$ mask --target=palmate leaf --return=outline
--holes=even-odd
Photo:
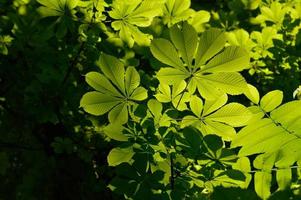
[[[199,97],[193,96],[190,101],[190,108],[195,116],[188,115],[184,117],[181,123],[181,127],[194,126],[201,131],[204,135],[211,134],[216,134],[220,136],[225,140],[231,140],[236,134],[236,130],[232,127],[237,127],[246,125],[251,118],[252,114],[246,107],[240,104],[236,103],[231,103],[224,105],[228,99],[224,96],[213,101],[207,100],[203,107],[203,102]]]
[[[227,33],[227,38],[230,45],[237,46],[239,46],[246,47],[244,48],[250,52],[253,47],[256,46],[254,42],[250,39],[250,36],[248,32],[243,29],[239,29],[231,32]]]
[[[44,0],[37,0],[42,6],[38,8],[38,12],[40,13],[42,17],[57,16],[62,16],[70,14],[74,11],[71,11],[76,7],[79,1],[77,0],[50,0],[52,1]]]
[[[185,81],[181,81],[176,84],[172,86],[172,89],[169,85],[165,84],[160,84],[158,89],[158,93],[155,96],[158,101],[164,103],[172,102],[172,105],[177,109],[181,111],[188,109],[185,103],[186,102],[188,102],[190,98],[190,94],[186,92],[183,93],[186,87],[187,86]]]
[[[84,94],[81,100],[80,105],[85,111],[89,113],[97,116],[102,115],[109,112],[108,117],[110,123],[118,123],[123,124],[128,121],[128,117],[129,107],[136,104],[135,101],[141,101],[147,98],[147,91],[144,87],[139,87],[140,81],[140,77],[138,73],[135,68],[129,67],[125,70],[123,64],[116,58],[110,55],[102,54],[97,64],[98,64],[103,74],[96,72],[91,72],[86,75],[86,82],[97,91],[95,91]]]
[[[262,169],[265,171],[257,174],[255,184],[256,192],[263,198],[267,198],[270,194],[268,186],[270,185],[271,179],[271,170],[274,166],[278,168],[276,175],[279,188],[283,190],[289,185],[291,177],[291,171],[290,166],[301,159],[301,113],[299,108],[301,108],[301,101],[294,101],[284,104],[277,108],[276,108],[280,103],[282,99],[282,94],[278,91],[274,91],[266,96],[266,99],[274,97],[271,101],[277,103],[267,104],[263,100],[263,105],[257,105],[265,107],[270,113],[269,118],[262,118],[263,116],[252,120],[252,122],[238,132],[237,136],[232,140],[231,147],[235,147],[242,146],[239,152],[239,156],[246,156],[256,154],[260,154],[254,161],[254,166],[258,169]],[[262,108],[260,108],[262,112],[266,114],[266,111]],[[263,187],[261,182],[264,182],[265,186]],[[260,184],[257,187],[256,184]]]
[[[56,35],[59,39],[66,35],[68,29],[72,31],[74,27],[74,25],[73,21],[77,18],[76,16],[76,12],[77,12],[75,8],[79,5],[80,0],[50,0],[52,1],[46,0],[36,0],[43,6],[40,6],[37,10],[40,15],[42,18],[47,17],[56,17],[54,23],[50,25],[50,29],[48,30],[51,30],[54,25],[57,25],[56,30]]]
[[[194,10],[190,9],[190,4],[191,4],[190,0],[166,0],[164,11],[164,15],[163,20],[164,23],[169,25],[170,26],[184,20],[186,20],[192,15],[193,11]]]
[[[226,38],[224,33],[217,29],[212,29],[205,31],[199,40],[197,33],[193,27],[186,22],[184,22],[173,26],[170,30],[170,35],[171,41],[161,38],[153,40],[150,49],[155,58],[170,67],[161,68],[157,73],[157,77],[161,84],[167,84],[172,85],[184,80],[187,82],[187,89],[190,93],[194,93],[198,89],[199,93],[206,99],[215,99],[225,93],[235,95],[240,94],[249,89],[245,80],[238,72],[249,67],[249,57],[247,52],[240,47],[234,46],[224,47],[226,43]]]
[[[266,21],[272,22],[280,26],[282,23],[285,17],[285,15],[288,11],[289,7],[284,4],[274,1],[276,2],[272,2],[269,7],[265,6],[263,6],[260,8],[261,14],[257,16],[254,20],[254,22],[261,24],[264,24],[265,20]]]
[[[109,13],[110,17],[115,20],[111,24],[114,30],[118,31],[121,39],[126,42],[129,47],[133,47],[135,41],[139,45],[148,46],[152,37],[151,35],[141,32],[138,27],[145,27],[150,26],[152,21],[154,17],[162,15],[162,9],[164,1],[162,0],[114,0],[112,4],[112,9]]]
[[[152,99],[148,101],[147,105],[149,110],[148,109],[149,115],[149,117],[153,118],[155,126],[159,127],[158,126],[162,127],[164,126],[169,127],[171,122],[171,118],[165,113],[162,114],[163,109],[163,105],[158,101],[154,99]]]
[[[197,12],[190,8],[191,2],[190,0],[166,0],[165,5],[163,8],[163,23],[168,25],[168,27],[170,27],[175,24],[182,21],[188,21],[198,32],[203,31],[204,27],[202,25],[210,20],[210,13],[206,11],[202,10]]]

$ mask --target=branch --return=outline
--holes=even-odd
[[[80,55],[84,48],[84,44],[86,43],[82,42],[78,51],[75,56],[71,62],[71,63],[68,68],[66,73],[61,84],[61,86],[64,86],[70,75],[73,69],[77,63],[78,59],[79,59]]]

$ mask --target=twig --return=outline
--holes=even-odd
[[[80,55],[84,48],[84,44],[86,43],[82,42],[78,51],[76,54],[76,55],[69,66],[65,75],[61,84],[61,86],[64,86],[70,75],[73,69],[77,63],[78,59],[79,59]]]

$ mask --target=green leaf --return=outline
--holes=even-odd
[[[146,27],[150,26],[154,18],[158,16],[162,15],[162,8],[164,1],[160,0],[115,0],[112,4],[112,9],[109,13],[110,17],[114,19],[111,25],[117,31],[119,31],[119,35],[121,39],[127,43],[130,48],[132,48],[135,42],[141,46],[149,46],[152,36],[148,34],[143,33],[138,27]]]
[[[268,198],[270,195],[271,194],[270,189],[272,178],[272,177],[271,173],[267,172],[256,172],[254,176],[254,180],[255,188],[256,193],[263,199],[268,199]]]
[[[233,164],[233,169],[236,169],[243,172],[246,177],[245,181],[241,186],[241,187],[247,189],[252,179],[252,175],[249,173],[251,170],[251,165],[248,157],[241,157],[241,159],[240,157],[234,165]]]
[[[200,98],[196,96],[192,96],[190,99],[190,105],[189,103],[192,112],[197,116],[200,117],[202,113],[203,107],[203,102]]]
[[[243,29],[239,29],[231,32],[227,33],[227,37],[229,44],[235,46],[239,46],[243,47],[249,52],[251,51],[254,46],[256,46],[256,45],[251,39],[248,32]]]
[[[213,98],[209,96],[213,95],[207,93],[215,91],[211,87],[215,87],[219,89],[219,92],[216,92],[215,96],[213,96],[214,99],[223,94],[223,93],[227,93],[232,95],[236,95],[241,94],[247,90],[248,89],[247,84],[244,78],[239,73],[233,72],[221,72],[219,73],[215,73],[207,75],[197,75],[197,79],[199,82],[197,86],[201,94],[205,98],[210,99],[208,98],[212,99]]]
[[[86,82],[93,88],[98,91],[104,94],[109,93],[113,96],[119,97],[123,97],[122,96],[118,91],[105,76],[97,72],[90,72],[86,74],[85,77]]]
[[[186,20],[193,14],[193,10],[189,8],[191,3],[190,0],[166,0],[166,2],[164,8],[163,22],[164,24],[168,24],[168,28],[169,27],[181,21],[185,21]]]
[[[292,172],[289,166],[288,165],[287,169],[278,169],[276,173],[277,185],[278,183],[279,190],[285,190],[289,188],[292,178]]]
[[[250,84],[246,84],[248,85],[248,90],[246,90],[244,94],[246,95],[248,99],[250,99],[253,103],[258,104],[259,102],[260,97],[257,88]]]
[[[171,94],[171,90],[169,86],[170,85],[164,84],[160,84],[158,90],[159,88],[159,91],[155,96],[159,102],[166,103],[171,101],[172,99]]]
[[[160,82],[161,83],[171,85],[173,85],[182,81],[189,77],[189,74],[187,72],[177,69],[166,67],[168,68],[161,68],[157,74],[157,77]]]
[[[239,152],[239,156],[242,156],[258,154],[253,163],[254,167],[264,170],[258,179],[255,183],[256,192],[263,198],[268,198],[270,191],[269,191],[271,179],[271,167],[276,166],[280,170],[289,170],[290,166],[297,162],[300,158],[301,144],[300,136],[301,120],[301,114],[299,109],[295,109],[301,106],[301,101],[292,101],[277,108],[272,111],[269,118],[256,117],[250,124],[240,130],[235,139],[231,142],[231,147],[242,146]],[[289,184],[291,180],[289,171],[281,171],[277,178],[277,171],[276,173],[276,177],[280,191],[281,190],[285,189]],[[263,183],[259,182],[263,180]],[[257,187],[256,184],[260,184]]]
[[[118,141],[128,141],[128,137],[124,135],[122,131],[123,131],[124,127],[118,124],[110,124],[103,129],[103,130],[105,134],[106,135],[110,138],[115,140]]]
[[[113,108],[109,113],[108,118],[110,123],[125,124],[128,120],[128,114],[127,103],[121,103]]]
[[[184,116],[180,124],[180,127],[183,128],[190,126],[193,126],[198,127],[199,123],[200,123],[200,119],[197,117],[189,115],[185,116]]]
[[[85,111],[89,113],[97,116],[102,115],[109,111],[115,106],[119,104],[121,100],[120,99],[109,95],[94,91],[95,92],[89,92],[84,95],[83,96],[80,102],[80,107],[82,107]]]
[[[154,123],[156,127],[156,128],[161,127],[168,127],[170,126],[171,118],[165,113],[162,114],[163,108],[162,104],[158,101],[154,99],[152,99],[148,101],[147,105],[150,113],[149,117],[153,118],[154,119]]]
[[[98,62],[97,63],[104,74],[102,74],[95,72],[91,72],[86,75],[86,80],[89,85],[93,87],[97,91],[91,92],[86,93],[81,99],[80,106],[87,112],[94,115],[102,115],[109,112],[108,118],[110,123],[121,124],[125,124],[128,120],[129,106],[137,105],[135,101],[141,101],[146,99],[148,95],[148,91],[144,88],[139,86],[140,82],[140,78],[139,74],[134,67],[128,67],[125,72],[124,66],[118,59],[110,55],[102,54]]]
[[[200,40],[196,55],[196,66],[200,66],[205,64],[206,60],[207,61],[214,56],[223,49],[226,43],[226,38],[224,32],[221,31],[221,30],[213,28],[211,28],[203,33],[200,39]]]
[[[73,9],[77,6],[79,1],[77,0],[54,0],[50,1],[44,0],[38,0],[36,1],[42,5],[42,6],[37,9],[37,10],[42,17],[59,16],[64,16],[64,14],[67,18],[69,14],[75,14],[75,12]]]
[[[195,129],[190,127],[183,129],[183,138],[179,138],[179,140],[177,140],[178,145],[188,153],[185,153],[189,158],[196,159],[201,155],[202,149],[202,141],[201,134]]]
[[[244,48],[235,46],[230,46],[225,48],[225,50],[218,54],[211,60],[202,68],[201,69],[202,72],[212,72],[210,73],[217,72],[234,72],[241,71],[241,70],[249,68],[249,61],[250,59],[248,54],[245,50]]]
[[[184,81],[182,81],[172,86],[172,90],[169,88],[171,87],[166,84],[160,84],[159,86],[159,90],[157,94],[154,96],[158,99],[157,100],[163,103],[172,102],[173,106],[177,109],[181,111],[187,109],[185,102],[188,102],[190,98],[190,95],[186,92],[184,91],[186,87],[186,82]]]
[[[179,110],[181,111],[187,109],[185,102],[188,102],[190,98],[190,95],[186,92],[185,91],[187,85],[185,81],[182,81],[172,86],[171,100],[174,107]]]
[[[234,170],[230,169],[232,170],[222,171],[224,170],[218,170],[214,171],[214,176],[212,180],[210,180],[210,183],[214,186],[221,186],[225,188],[231,188],[240,186],[243,182],[244,180],[244,176],[240,171]]]
[[[8,55],[8,46],[10,46],[13,40],[13,38],[11,36],[7,35],[0,35],[0,54],[7,55]]]
[[[210,12],[203,10],[201,10],[196,12],[190,17],[192,18],[188,19],[189,24],[190,24],[195,28],[197,32],[203,32],[205,29],[205,23],[208,22],[209,22],[210,18],[211,17]]]
[[[148,94],[146,89],[142,87],[138,87],[138,89],[137,87],[131,95],[130,98],[131,100],[140,101],[145,100],[148,96]]]
[[[107,77],[112,81],[115,86],[117,86],[120,91],[124,94],[125,94],[125,90],[124,77],[125,72],[123,64],[116,58],[113,56],[105,54],[101,54],[100,58],[97,63],[97,64],[100,68],[106,77]]]
[[[173,43],[178,50],[182,57],[185,62],[186,63],[191,67],[195,52],[197,47],[198,41],[198,37],[197,33],[193,27],[186,22],[183,22],[185,23],[181,23],[182,27],[179,27],[179,25],[174,25],[170,30],[170,36]]]
[[[107,161],[109,166],[116,166],[122,163],[131,163],[131,160],[134,155],[134,151],[133,151],[132,147],[124,148],[120,148],[118,147],[111,150],[107,157]]]
[[[281,24],[284,19],[285,15],[287,11],[287,8],[284,7],[285,4],[282,4],[278,2],[272,2],[270,5],[270,7],[262,6],[260,9],[263,17],[266,21],[270,21],[272,22]]]
[[[235,129],[231,126],[218,122],[212,121],[209,119],[205,119],[204,124],[201,125],[200,129],[204,135],[212,134],[216,134],[216,135],[221,137],[226,141],[230,141],[235,137],[236,133]]]
[[[207,149],[212,151],[215,152],[216,152],[223,147],[223,142],[220,137],[212,134],[210,135],[206,135],[203,139],[206,144]]]
[[[155,119],[160,117],[162,114],[163,107],[161,103],[154,99],[152,99],[148,101],[147,105],[149,109],[150,113],[151,112]]]
[[[151,46],[151,52],[157,59],[172,67],[161,68],[157,74],[157,77],[161,83],[173,85],[182,81],[187,81],[187,90],[192,94],[194,94],[197,88],[202,97],[206,99],[215,99],[226,93],[228,94],[235,95],[241,94],[248,89],[245,79],[237,72],[245,68],[249,65],[249,59],[245,51],[239,47],[228,47],[223,50],[226,41],[224,33],[216,29],[211,29],[203,33],[199,43],[197,52],[195,53],[196,49],[197,35],[193,27],[183,22],[182,28],[179,28],[180,24],[173,26],[170,31],[170,36],[173,44],[165,39],[160,39],[154,40]],[[201,65],[206,64],[206,66]]]
[[[178,56],[177,52],[175,48],[172,43],[165,39],[154,39],[151,44],[150,49],[155,58],[156,58],[163,63],[173,67],[179,70],[181,70],[185,69],[182,62]]]
[[[260,102],[260,106],[265,112],[269,112],[273,110],[281,104],[283,97],[283,92],[279,90],[276,90],[272,91],[263,96]]]
[[[140,82],[140,78],[139,74],[134,67],[129,67],[126,69],[125,80],[125,87],[127,95],[131,95],[134,90],[139,86]]]
[[[224,95],[221,96],[215,99],[210,100],[206,100],[204,106],[203,112],[203,116],[209,115],[211,113],[215,111],[224,105],[225,105],[228,99],[228,96],[224,94]]]
[[[236,127],[242,126],[246,124],[250,118],[251,118],[252,114],[246,107],[240,104],[236,103],[229,103],[212,114],[208,116],[207,115],[207,119],[214,120],[212,121],[222,122],[230,125]]]

